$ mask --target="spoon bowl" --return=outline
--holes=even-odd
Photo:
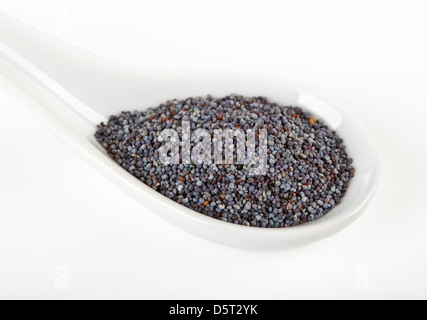
[[[17,96],[29,110],[77,152],[144,206],[176,225],[199,237],[229,246],[253,249],[279,249],[301,246],[335,234],[356,220],[363,212],[374,195],[379,178],[378,157],[372,138],[363,125],[343,108],[316,93],[310,87],[277,77],[244,73],[222,72],[186,72],[155,70],[134,67],[107,60],[79,49],[32,28],[8,16],[0,14],[0,65],[1,83]],[[94,137],[97,123],[108,120],[108,116],[126,110],[143,110],[174,98],[182,99],[193,96],[205,96],[209,94],[215,97],[225,96],[233,93],[248,96],[266,96],[270,101],[283,105],[299,106],[325,122],[343,138],[350,156],[354,159],[355,175],[341,204],[319,220],[291,228],[265,229],[232,224],[211,218],[191,210],[167,198],[141,182],[123,169],[110,158]]]

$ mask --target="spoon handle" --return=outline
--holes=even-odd
[[[48,106],[53,100],[56,104],[51,106],[53,112],[63,112],[72,122],[72,118],[86,126],[93,127],[93,123],[97,123],[104,118],[73,95],[77,89],[78,79],[84,77],[84,67],[98,65],[100,60],[96,56],[81,50],[33,28],[7,15],[0,13],[0,71],[22,89],[36,97]]]

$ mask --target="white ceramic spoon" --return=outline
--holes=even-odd
[[[146,206],[172,223],[200,237],[226,245],[256,249],[271,249],[296,247],[330,236],[343,229],[360,216],[374,195],[379,175],[376,149],[369,134],[364,127],[342,108],[315,94],[305,86],[275,77],[239,73],[217,72],[178,72],[143,69],[112,62],[81,50],[34,29],[8,16],[0,14],[0,70],[2,74],[2,84],[15,93],[34,114],[76,151],[120,186],[123,190]],[[216,220],[193,211],[170,200],[139,181],[114,162],[97,142],[93,136],[98,123],[106,120],[108,116],[126,110],[145,109],[170,99],[204,95],[224,96],[233,93],[252,96],[266,96],[269,100],[285,105],[301,106],[326,122],[342,136],[354,161],[356,174],[342,203],[323,218],[307,224],[291,228],[267,229],[242,226]],[[142,210],[140,214],[148,214]]]

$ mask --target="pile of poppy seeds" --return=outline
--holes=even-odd
[[[269,102],[263,97],[247,97],[232,95],[217,99],[211,96],[168,101],[160,106],[143,111],[124,112],[110,117],[108,123],[100,123],[96,133],[96,139],[114,160],[131,174],[156,191],[178,203],[207,216],[228,222],[247,226],[273,228],[290,227],[319,219],[340,203],[345,194],[351,179],[354,175],[353,160],[348,156],[342,139],[324,123],[298,107],[282,106]],[[266,129],[268,135],[267,167],[264,175],[250,175],[246,164],[211,163],[199,164],[161,164],[159,150],[166,142],[158,138],[164,129],[174,129],[182,137],[182,121],[189,121],[192,131],[202,127],[210,132],[220,129],[241,129],[245,132],[254,128]],[[192,140],[191,148],[197,143]]]

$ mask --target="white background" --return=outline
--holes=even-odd
[[[111,59],[152,68],[215,70],[236,70],[279,75],[308,84],[344,105],[366,124],[377,142],[381,157],[382,179],[377,195],[362,217],[348,228],[335,236],[303,248],[269,252],[245,251],[217,245],[194,237],[176,228],[142,207],[73,153],[34,119],[4,90],[0,89],[0,298],[209,298],[220,299],[361,298],[427,298],[427,192],[426,181],[427,133],[427,0],[290,1],[177,0],[128,1],[0,0],[0,10],[78,46]]]

